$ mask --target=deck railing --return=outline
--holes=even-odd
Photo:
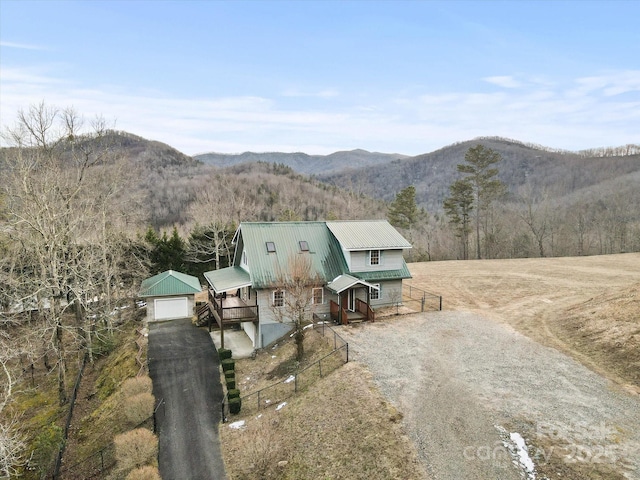
[[[330,310],[331,318],[337,322],[342,317],[342,323],[347,325],[348,321],[348,314],[347,310],[343,308],[338,304],[332,300],[330,302]]]
[[[356,298],[356,311],[360,313],[365,316],[366,320],[373,322],[375,319],[375,313],[368,303]]]
[[[214,309],[223,324],[228,323],[237,323],[241,321],[257,321],[259,311],[257,305],[249,306],[238,300],[243,305],[224,306],[224,300],[215,296],[216,295],[209,289],[209,303]]]

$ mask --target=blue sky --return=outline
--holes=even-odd
[[[43,101],[52,106],[73,107],[88,119],[100,114],[118,129],[172,145],[187,154],[207,152],[286,151],[324,153],[357,148],[414,155],[479,136],[499,136],[570,150],[640,142],[640,1],[387,1],[284,1],[56,1],[0,0],[0,122],[3,128],[14,123],[17,111]]]

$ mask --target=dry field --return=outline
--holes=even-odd
[[[542,344],[562,351],[594,371],[640,394],[640,253],[602,256],[531,259],[456,261],[409,264],[410,270],[414,278],[409,281],[412,285],[443,296],[443,309],[473,312],[511,326],[521,333]]]

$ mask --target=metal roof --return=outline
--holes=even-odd
[[[299,255],[307,256],[311,260],[312,274],[320,277],[325,283],[347,271],[347,266],[339,244],[333,235],[328,230],[325,222],[248,222],[240,224],[239,233],[243,246],[247,253],[247,259],[250,266],[250,275],[252,287],[258,289],[277,285],[283,276],[287,275],[291,261]],[[270,253],[267,249],[267,242],[272,242],[276,250]],[[301,248],[300,242],[307,242],[308,252]],[[236,256],[243,252],[237,251]]]
[[[407,249],[413,247],[398,231],[385,220],[371,220],[365,221],[355,220],[353,221],[330,221],[326,222],[327,226],[343,248],[348,251],[359,250],[384,249]]]
[[[401,269],[393,270],[362,272],[352,273],[356,276],[361,279],[369,282],[387,280],[391,280],[408,279],[412,277],[407,266],[403,260],[403,265]]]
[[[220,293],[244,287],[251,286],[251,279],[249,273],[240,267],[234,266],[212,271],[206,272],[205,271],[204,276],[216,293]]]
[[[192,276],[171,270],[168,270],[142,281],[139,296],[144,297],[170,296],[175,295],[188,295],[197,293],[202,290],[200,283],[197,277]]]
[[[361,285],[378,290],[379,288],[374,285],[370,284],[365,281],[350,275],[345,274],[337,277],[332,281],[327,284],[327,288],[338,294],[356,285]]]

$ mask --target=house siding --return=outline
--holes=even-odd
[[[350,260],[347,262],[350,266],[350,271],[354,273],[361,272],[375,271],[394,270],[402,268],[403,264],[403,259],[402,250],[381,250],[381,255],[380,264],[376,265],[369,265],[369,251],[353,251],[349,253]]]

